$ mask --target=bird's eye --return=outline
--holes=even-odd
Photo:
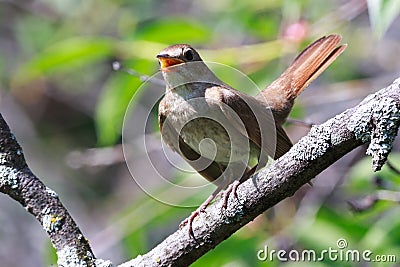
[[[194,55],[192,50],[190,49],[189,49],[184,52],[184,56],[186,60],[190,61],[194,59]]]

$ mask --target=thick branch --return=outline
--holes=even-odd
[[[43,184],[31,171],[26,164],[22,150],[6,123],[0,114],[0,191],[8,195],[17,201],[38,220],[48,235],[53,245],[57,251],[59,266],[111,266],[109,262],[95,260],[93,253],[88,242],[68,212],[59,199],[57,193]]]
[[[196,240],[189,236],[187,226],[182,229],[178,230],[149,252],[119,266],[187,266],[227,238],[244,225],[253,220],[260,214],[284,199],[291,196],[301,187],[337,160],[356,147],[366,142],[370,142],[367,154],[372,155],[373,161],[373,169],[378,171],[384,163],[390,151],[400,123],[400,78],[391,85],[368,97],[357,106],[340,114],[321,125],[312,127],[308,135],[303,138],[286,154],[272,164],[239,186],[237,193],[238,197],[230,195],[227,209],[222,212],[220,200],[207,208],[206,213],[202,213],[193,224]]]
[[[359,145],[370,142],[367,153],[373,157],[373,169],[378,170],[384,163],[390,151],[400,123],[400,78],[390,86],[368,97],[356,107],[348,110],[320,125],[313,127],[308,135],[303,138],[286,154],[269,166],[238,187],[238,197],[231,195],[228,202],[228,207],[222,213],[220,200],[206,209],[206,213],[201,214],[193,224],[195,239],[188,235],[187,227],[176,231],[148,253],[119,266],[187,266],[203,255],[267,209],[293,194],[302,186],[334,162]],[[37,219],[48,234],[59,256],[58,265],[63,266],[113,266],[109,261],[96,260],[87,241],[67,211],[62,205],[56,193],[47,187],[29,170],[20,147],[0,114],[0,191],[10,196],[22,204]]]

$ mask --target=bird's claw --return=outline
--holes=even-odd
[[[223,196],[223,200],[222,207],[224,209],[226,209],[228,201],[228,199],[231,193],[233,193],[236,198],[238,198],[237,191],[237,187],[239,186],[240,182],[238,181],[234,181],[234,182],[230,184],[226,190],[222,192]]]
[[[186,225],[188,225],[188,234],[193,237],[194,237],[193,226],[193,222],[196,217],[202,212],[205,212],[205,208],[207,207],[203,207],[203,205],[201,206],[193,212],[192,212],[190,216],[185,219],[180,223],[179,228],[181,229]]]
[[[192,212],[190,216],[185,219],[180,223],[179,227],[181,230],[184,226],[188,225],[188,234],[194,238],[193,226],[193,222],[196,217],[201,213],[205,212],[206,209],[214,197],[213,196],[208,199],[198,208],[193,212]],[[223,199],[222,208],[226,210],[228,199],[230,194],[233,193],[236,198],[238,197],[237,194],[237,188],[241,182],[237,181],[236,181],[231,184],[228,187],[225,191],[221,192]]]

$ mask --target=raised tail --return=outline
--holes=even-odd
[[[296,97],[313,81],[344,51],[347,45],[345,44],[339,46],[341,39],[340,35],[333,34],[328,36],[320,38],[305,48],[295,59],[282,75],[256,96],[259,100],[267,102],[276,115],[276,122],[281,125],[286,119],[290,112]]]

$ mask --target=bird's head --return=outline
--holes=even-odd
[[[173,45],[166,48],[161,51],[157,56],[158,59],[161,67],[161,69],[163,69],[176,65],[191,62],[202,61],[201,57],[200,56],[195,49],[190,46],[191,45],[183,44],[176,44],[178,45]]]

